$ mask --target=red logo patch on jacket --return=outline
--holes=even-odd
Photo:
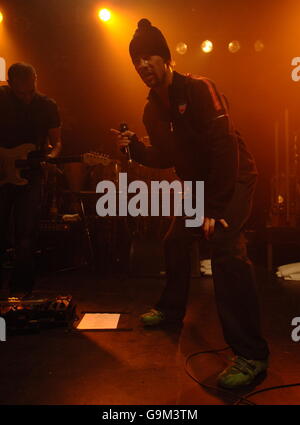
[[[178,109],[180,114],[184,114],[185,110],[186,112],[187,104],[182,104],[178,106]]]

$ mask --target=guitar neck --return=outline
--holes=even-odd
[[[55,164],[69,163],[76,162],[82,162],[83,158],[83,155],[78,155],[74,156],[70,156],[53,158],[45,157],[47,158],[39,158],[21,159],[15,161],[17,167],[22,167],[26,166],[35,165],[41,162],[45,162]]]
[[[83,155],[77,155],[73,156],[66,156],[54,158],[47,158],[46,161],[47,162],[58,164],[61,163],[81,162],[82,162],[83,158]]]
[[[14,167],[18,168],[27,167],[36,167],[39,163],[43,162],[55,164],[71,163],[78,162],[82,162],[90,166],[98,165],[99,164],[106,165],[110,164],[112,160],[106,154],[102,154],[97,152],[89,152],[83,153],[79,155],[63,156],[54,158],[47,156],[43,153],[35,150],[34,145],[30,144],[24,144],[12,149],[0,148],[0,160],[2,155],[3,159],[8,158],[14,159]]]

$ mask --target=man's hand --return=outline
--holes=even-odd
[[[207,240],[209,240],[211,236],[212,236],[214,232],[215,226],[216,221],[219,221],[222,225],[224,228],[228,228],[229,226],[227,222],[223,219],[217,219],[217,220],[213,218],[205,217],[204,220],[202,227],[203,229],[204,235]]]
[[[133,137],[136,137],[135,133],[131,131],[128,130],[124,132],[122,132],[116,129],[110,129],[110,131],[114,134],[118,136],[118,143],[120,148],[126,148],[130,142]]]
[[[61,128],[59,127],[57,128],[53,128],[48,130],[49,145],[52,146],[52,150],[51,151],[47,156],[50,158],[56,158],[60,153],[62,148],[61,133]]]

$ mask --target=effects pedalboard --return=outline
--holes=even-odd
[[[42,328],[65,327],[71,327],[76,317],[76,305],[73,303],[72,296],[68,295],[68,296],[45,297],[28,299],[25,300],[21,298],[12,297],[5,300],[0,300],[0,316],[4,318],[8,332],[21,331],[38,330]]]

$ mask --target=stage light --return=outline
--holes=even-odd
[[[204,53],[208,53],[212,51],[213,49],[213,44],[210,40],[206,40],[202,42],[201,47],[201,48]]]
[[[184,55],[187,51],[187,45],[183,42],[179,42],[176,47],[176,49],[177,53],[178,53],[182,55]]]
[[[239,41],[235,40],[231,41],[228,45],[228,49],[231,53],[235,53],[239,51],[241,46],[240,45]]]
[[[0,23],[4,22],[3,21],[3,15],[1,11],[0,13]]]
[[[256,42],[254,44],[254,50],[257,52],[261,52],[264,48],[265,47],[263,42],[260,40],[256,40]]]
[[[285,200],[283,196],[282,195],[278,195],[277,198],[277,204],[283,204]]]
[[[107,9],[101,9],[98,14],[99,18],[100,19],[105,22],[106,22],[111,19],[111,12]]]

